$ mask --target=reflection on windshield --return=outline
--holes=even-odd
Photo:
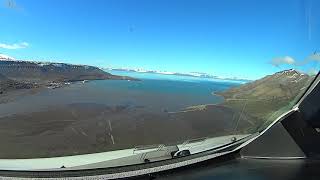
[[[80,3],[60,1],[5,1],[0,9],[0,20],[4,25],[0,29],[0,136],[1,145],[0,159],[33,158],[64,156],[132,149],[133,154],[140,152],[146,152],[143,162],[161,160],[149,149],[164,150],[163,157],[183,156],[203,151],[234,142],[264,129],[284,112],[290,110],[315,77],[319,70],[320,53],[318,44],[319,40],[319,2],[312,0],[298,4],[291,1],[264,1],[254,5],[248,1],[189,1],[182,4],[178,1],[159,1],[151,2],[142,0],[135,4],[130,1],[84,1]]]

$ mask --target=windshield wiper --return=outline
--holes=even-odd
[[[160,145],[142,146],[130,149],[119,150],[100,153],[89,154],[70,156],[46,158],[24,159],[0,159],[0,170],[18,170],[41,171],[51,171],[68,170],[89,169],[102,168],[115,167],[139,164],[154,162],[178,158],[184,156],[196,154],[206,151],[213,150],[212,153],[225,149],[235,144],[240,144],[251,138],[254,135],[250,135],[233,135],[210,138],[204,138],[189,140],[177,145]]]

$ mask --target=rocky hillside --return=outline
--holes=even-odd
[[[137,80],[130,77],[113,75],[102,70],[96,67],[83,65],[74,65],[62,63],[45,63],[39,62],[21,61],[17,61],[13,59],[3,58],[0,61],[0,94],[4,94],[10,91],[20,89],[30,89],[40,87],[47,87],[52,89],[64,86],[66,82],[70,82],[88,80],[108,80],[106,79],[115,80]]]
[[[58,82],[75,81],[90,80],[113,79],[127,79],[134,80],[133,78],[121,76],[116,76],[105,72],[97,67],[81,65],[75,65],[60,63],[42,63],[38,62],[18,61],[0,61],[0,74],[4,75],[8,78],[14,80],[20,81],[37,82]]]
[[[296,99],[304,92],[314,77],[301,73],[295,70],[291,69],[275,73],[275,74],[267,76],[263,78],[223,92],[214,93],[224,97],[225,101],[222,105],[230,107],[237,110],[255,117],[256,121],[252,123],[255,125],[251,128],[254,130],[262,128],[267,125],[277,117],[285,111],[289,109],[294,104]]]
[[[224,92],[218,93],[228,99],[244,99],[251,98],[264,100],[273,99],[291,99],[297,96],[297,95],[305,86],[307,81],[311,79],[309,75],[303,74],[295,70],[291,69],[292,70],[287,70],[275,73],[275,74],[267,76],[263,78],[241,86],[236,88],[233,88],[229,90]]]

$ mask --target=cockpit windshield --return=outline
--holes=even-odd
[[[115,165],[126,165],[126,159],[131,162],[132,156],[139,155],[133,162],[143,163],[190,155],[233,143],[262,131],[284,113],[290,110],[316,77],[320,68],[320,0],[264,0],[260,1],[248,0],[152,0],[41,0],[0,0],[0,140],[1,144],[0,157],[0,169],[6,168],[7,160],[20,159],[48,158],[46,168],[60,167],[59,160],[50,158],[60,157],[73,158],[74,164],[63,166],[70,167],[110,160],[123,159]],[[81,155],[91,154],[86,163],[81,162]],[[29,167],[16,165],[10,169]],[[96,152],[98,156],[90,156]]]

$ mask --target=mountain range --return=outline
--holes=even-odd
[[[43,81],[49,82],[53,82],[57,81],[58,82],[90,80],[110,79],[125,80],[134,80],[134,78],[113,75],[93,66],[81,65],[76,65],[61,63],[45,63],[41,62],[21,61],[0,61],[0,73],[11,79],[38,82],[45,82]]]
[[[125,76],[121,76],[113,75],[93,66],[81,65],[76,65],[61,63],[39,62],[14,60],[9,57],[1,56],[0,63],[0,94],[15,89],[28,89],[37,87],[50,86],[60,87],[64,83],[87,80],[137,80],[137,79]]]
[[[14,58],[4,54],[0,54],[0,61],[15,61],[15,59]]]
[[[223,80],[239,81],[244,82],[250,82],[251,80],[240,78],[232,77],[234,78],[228,78],[210,74],[201,72],[190,72],[186,73],[172,72],[167,71],[151,70],[147,70],[136,68],[138,69],[122,68],[103,68],[107,70],[122,71],[128,72],[145,73],[150,73],[166,75],[170,75],[185,76],[190,77],[205,78]]]

